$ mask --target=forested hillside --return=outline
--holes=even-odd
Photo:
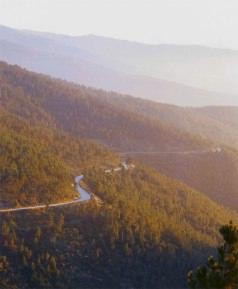
[[[53,154],[45,147],[40,144],[33,138],[19,134],[15,131],[4,127],[1,122],[0,129],[0,197],[1,195],[0,205],[7,207],[11,207],[19,205],[40,204],[50,203],[50,202],[73,198],[77,194],[75,194],[71,185],[73,179],[68,168],[65,165],[57,156]]]
[[[149,168],[136,164],[136,168],[131,171],[115,173],[107,176],[101,169],[92,168],[86,170],[86,181],[93,192],[103,200],[103,206],[98,206],[93,202],[87,205],[61,209],[53,209],[40,213],[17,213],[10,216],[1,215],[0,224],[1,229],[0,240],[0,262],[2,270],[0,272],[0,284],[5,288],[27,289],[32,288],[116,288],[158,288],[181,289],[186,286],[186,272],[204,260],[206,255],[212,252],[219,239],[216,231],[219,225],[225,223],[230,219],[238,220],[238,216],[212,202],[201,194],[181,183],[173,181]]]
[[[76,196],[73,186],[75,173],[81,173],[81,170],[91,166],[107,166],[119,163],[119,159],[100,146],[87,141],[79,141],[70,137],[65,134],[40,126],[34,126],[20,118],[5,112],[2,110],[0,113],[0,191],[1,195],[0,206],[10,207],[20,205],[27,205],[46,204],[58,201],[71,200]]]
[[[209,139],[218,144],[222,144],[237,148],[238,148],[238,107],[212,106],[199,108],[183,107],[150,101],[139,98],[112,93],[110,94],[101,94],[101,98],[112,105],[128,110],[130,112],[135,112],[140,115],[152,119],[150,120],[158,121],[162,124],[193,134],[199,135],[203,138]]]
[[[9,112],[34,124],[63,131],[76,138],[87,138],[103,144],[119,152],[132,152],[132,154],[126,154],[125,157],[133,157],[152,165],[167,175],[181,180],[207,194],[215,200],[233,209],[237,209],[238,188],[236,175],[238,164],[237,151],[221,146],[225,143],[236,148],[236,127],[237,121],[235,108],[208,108],[200,109],[184,108],[156,103],[118,94],[101,91],[79,86],[26,71],[16,66],[10,66],[5,63],[1,63],[0,68],[1,95],[0,102],[2,107]],[[190,151],[207,153],[193,154],[174,154],[178,152],[190,152]],[[214,153],[213,149],[220,146],[222,150]],[[147,154],[147,152],[158,152],[158,154]],[[140,152],[145,154],[134,154],[134,152]]]
[[[173,178],[178,179],[204,193],[212,199],[217,202],[233,209],[238,210],[238,182],[237,178],[238,172],[238,155],[237,151],[225,148],[222,151],[201,153],[187,154],[142,154],[134,156],[130,156],[139,159],[143,162],[153,166],[161,172]]]
[[[0,69],[1,96],[0,101],[2,107],[9,112],[28,121],[33,124],[64,131],[72,136],[90,139],[101,143],[119,152],[132,152],[124,156],[139,159],[146,163],[151,164],[165,174],[179,179],[207,194],[215,200],[236,210],[238,190],[236,174],[238,165],[237,151],[222,147],[222,151],[213,153],[213,149],[224,143],[236,147],[236,108],[223,108],[191,109],[155,103],[127,96],[86,88],[26,71],[16,66],[10,66],[1,62]],[[206,154],[173,154],[177,152],[206,151]],[[133,152],[167,152],[169,154],[142,154],[134,155]],[[226,187],[227,192],[223,192]]]
[[[186,108],[164,104],[159,104],[154,102],[132,97],[115,94],[101,94],[101,99],[117,107],[123,108],[129,112],[135,112],[154,121],[158,121],[164,125],[171,127],[197,135],[204,139],[208,139],[213,142],[213,146],[207,150],[199,149],[193,153],[189,153],[189,150],[182,150],[185,152],[180,154],[172,153],[163,153],[158,149],[153,153],[146,149],[137,153],[132,152],[125,155],[125,156],[139,159],[148,164],[152,165],[160,171],[167,175],[185,182],[191,186],[205,193],[213,199],[225,205],[237,210],[238,190],[237,176],[238,172],[238,108],[234,107],[215,107],[193,108]]]
[[[105,103],[100,96],[102,92],[58,81],[52,80],[47,77],[28,72],[17,67],[11,66],[1,63],[0,68],[0,75],[3,99],[1,103],[11,111],[25,118],[37,118],[37,121],[47,121],[43,115],[32,113],[35,104],[39,107],[40,111],[49,114],[58,128],[62,128],[66,131],[77,137],[82,137],[98,141],[112,148],[119,150],[168,150],[195,149],[207,146],[208,143],[197,137],[173,128],[165,126],[158,122],[142,116],[134,112],[129,112],[121,108],[117,108],[113,105]],[[32,107],[25,104],[26,98],[29,99],[29,103]],[[24,110],[18,110],[19,106],[23,106]],[[19,94],[16,90],[21,90]]]
[[[183,289],[186,285],[186,272],[203,261],[205,257],[219,241],[217,228],[231,219],[238,221],[238,214],[218,204],[201,193],[182,183],[167,177],[155,170],[136,161],[131,169],[105,174],[105,168],[117,167],[122,160],[118,155],[92,140],[102,143],[117,150],[182,150],[209,150],[214,146],[211,142],[164,125],[147,117],[107,103],[103,98],[104,92],[94,90],[55,80],[1,63],[0,68],[0,165],[1,207],[45,203],[74,198],[75,193],[72,185],[75,175],[85,174],[85,187],[102,201],[91,200],[88,204],[81,205],[77,204],[63,208],[50,208],[33,212],[20,212],[0,215],[0,287],[6,289],[68,289],[77,288],[81,289],[138,288]]]

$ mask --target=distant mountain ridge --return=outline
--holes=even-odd
[[[216,151],[212,150],[215,144],[210,141],[179,129],[155,118],[158,112],[155,103],[77,85],[28,71],[19,67],[0,62],[0,203],[2,207],[54,202],[74,198],[73,181],[76,174],[84,174],[85,184],[89,190],[104,202],[99,206],[93,200],[86,204],[59,208],[48,208],[44,211],[22,212],[0,215],[0,247],[7,269],[1,273],[0,288],[18,289],[47,288],[52,289],[64,287],[71,288],[112,288],[116,289],[129,288],[150,288],[177,289],[186,288],[186,274],[189,269],[197,266],[219,241],[217,228],[231,219],[237,222],[238,216],[236,204],[238,196],[237,187],[238,155],[237,151],[222,147]],[[112,152],[108,147],[118,150],[161,150],[168,152],[178,150],[196,150],[204,153],[179,157],[159,158],[158,171],[133,159],[134,169],[105,174],[105,168],[117,167],[122,159],[116,152]],[[192,181],[195,187],[201,186],[201,192],[169,176],[181,179],[184,172],[187,184]],[[145,158],[144,163],[148,162],[156,167],[157,155],[151,160]],[[53,258],[55,271],[49,270],[48,262]],[[137,110],[137,104],[143,104],[145,111]],[[166,107],[158,106],[167,113]],[[235,125],[235,118],[229,121]],[[94,142],[103,143],[106,147]]]
[[[110,97],[105,94],[103,97],[104,101],[108,102],[113,105],[127,110],[149,118],[154,121],[158,121],[163,124],[189,133],[198,135],[205,139],[209,139],[218,144],[228,146],[237,149],[238,147],[238,107],[234,106],[209,106],[200,108],[182,107],[166,104],[159,103],[129,96],[114,94]]]
[[[174,72],[178,77],[184,69],[186,75],[194,75],[186,67],[182,70],[184,61],[190,61],[193,68],[197,66],[193,62],[198,58],[217,57],[218,59],[224,54],[231,54],[233,58],[238,54],[234,51],[226,51],[214,50],[210,48],[194,47],[186,47],[163,45],[148,45],[93,36],[74,37],[44,33],[37,33],[26,31],[21,31],[0,26],[0,59],[12,64],[17,64],[28,69],[85,85],[110,91],[113,90],[122,93],[129,94],[166,103],[170,103],[187,106],[192,106],[232,104],[238,105],[238,101],[232,92],[221,93],[209,91],[206,89],[216,90],[216,86],[212,87],[207,87],[195,88],[192,81],[185,82],[175,77],[167,75]],[[200,74],[208,80],[210,76],[205,74],[202,69]],[[157,73],[152,71],[153,69],[158,70],[162,70]],[[175,64],[179,71],[176,71]],[[195,75],[193,79],[198,78]]]
[[[158,151],[167,154],[157,155],[139,155],[138,159],[153,166],[167,175],[181,180],[193,187],[205,193],[214,200],[234,209],[237,209],[238,192],[237,188],[238,160],[236,146],[233,150],[225,146],[223,140],[229,135],[228,146],[236,145],[232,140],[232,129],[235,130],[236,124],[236,110],[233,108],[233,117],[229,120],[228,116],[232,114],[228,111],[226,115],[222,113],[222,108],[216,109],[197,109],[188,109],[174,106],[158,104],[153,102],[84,87],[27,71],[17,66],[12,66],[0,62],[0,85],[1,91],[0,106],[7,111],[32,123],[65,131],[73,137],[90,139],[105,145],[114,151],[127,152],[134,151],[151,152]],[[230,130],[222,131],[225,126],[230,126]],[[221,147],[220,151],[213,151],[217,147]],[[214,122],[212,116],[208,117],[208,113],[214,116]],[[214,143],[213,134],[217,138]],[[199,152],[192,154],[186,152]],[[217,134],[217,128],[221,131]],[[219,116],[221,112],[223,119]],[[181,156],[180,152],[185,152]],[[226,187],[228,191],[224,193]],[[132,153],[131,157],[135,157]]]
[[[220,201],[217,196],[212,199],[180,181],[176,181],[133,159],[134,169],[105,174],[104,169],[117,166],[122,161],[118,154],[94,142],[99,142],[118,150],[132,149],[193,150],[211,149],[213,143],[166,125],[147,117],[106,101],[105,96],[113,98],[115,94],[84,87],[27,71],[17,66],[13,66],[0,62],[0,206],[21,206],[55,202],[74,199],[73,182],[75,175],[81,173],[85,175],[85,184],[91,192],[104,201],[100,207],[92,200],[88,204],[46,209],[33,212],[22,212],[0,215],[0,247],[7,269],[1,272],[0,288],[18,289],[45,288],[53,289],[66,287],[71,288],[112,288],[117,289],[128,288],[147,288],[180,289],[186,287],[186,274],[189,269],[197,266],[218,242],[217,228],[231,219],[237,222],[238,214],[215,201]],[[230,196],[234,205],[237,194],[229,194],[219,194],[225,198]],[[215,164],[216,158],[208,159],[211,166]],[[228,173],[225,178],[228,182],[230,177],[237,177]],[[225,171],[229,167],[226,162],[222,162]],[[48,266],[53,257],[55,266]],[[234,160],[229,158],[228,165]],[[222,156],[229,157],[225,152]]]
[[[221,49],[197,45],[184,45],[164,44],[154,45],[144,44],[122,40],[114,39],[92,35],[79,37],[73,41],[80,47],[92,52],[97,52],[101,56],[105,57],[109,63],[125,72],[158,78],[210,91],[215,91],[224,93],[237,95],[237,89],[236,80],[238,73],[237,67],[238,57],[238,51],[230,49]]]

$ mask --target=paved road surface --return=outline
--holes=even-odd
[[[222,149],[218,147],[219,148],[216,148],[208,150],[202,150],[180,151],[140,151],[122,152],[118,154],[123,155],[139,155],[146,154],[150,155],[157,154],[178,154],[182,155],[193,154],[200,154],[215,153],[219,153],[223,150]]]

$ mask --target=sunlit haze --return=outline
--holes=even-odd
[[[0,0],[0,24],[17,28],[68,34],[73,35],[94,34],[149,43],[167,43],[190,44],[198,44],[219,47],[223,47],[238,48],[237,28],[238,24],[237,12],[238,4],[236,0],[167,0],[122,0],[118,1],[114,0],[39,0]]]

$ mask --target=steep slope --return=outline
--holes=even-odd
[[[43,126],[33,126],[21,119],[1,110],[0,115],[0,188],[0,207],[14,207],[18,205],[24,206],[29,205],[35,205],[59,202],[66,200],[73,200],[76,194],[72,185],[76,173],[91,166],[106,166],[118,163],[120,161],[111,154],[99,146],[86,141],[78,141],[64,134],[50,129]]]
[[[159,122],[165,125],[174,127],[178,129],[189,133],[198,135],[204,138],[213,140],[213,142],[237,148],[238,146],[238,107],[211,106],[207,107],[198,108],[182,107],[154,102],[133,97],[116,94],[105,95],[100,96],[103,100],[117,107],[121,107],[129,111],[134,112],[143,116]]]
[[[237,198],[238,194],[236,182],[237,178],[237,152],[222,148],[222,151],[214,152],[214,148],[218,147],[229,134],[229,144],[234,144],[234,135],[227,130],[223,131],[223,127],[229,124],[224,122],[223,126],[219,126],[218,120],[207,121],[209,116],[205,116],[197,110],[183,108],[155,103],[82,87],[59,81],[53,80],[47,77],[28,72],[16,67],[7,65],[3,62],[0,66],[1,86],[2,94],[0,100],[1,105],[10,112],[36,124],[41,123],[45,126],[61,129],[76,137],[87,138],[101,143],[120,152],[132,152],[124,156],[139,159],[154,166],[165,174],[179,179],[207,194],[215,200],[237,210]],[[205,138],[213,139],[213,135],[217,136],[217,143],[203,139]],[[188,134],[188,132],[197,133],[201,137]],[[136,156],[133,152],[146,152]],[[159,154],[149,154],[147,153],[159,152]],[[213,178],[207,176],[212,174]],[[209,167],[207,162],[209,158]]]
[[[106,92],[89,89],[58,81],[1,63],[0,69],[0,175],[5,177],[0,179],[1,188],[5,187],[2,204],[17,202],[25,203],[71,197],[71,183],[74,176],[80,172],[84,174],[88,189],[103,201],[99,204],[93,201],[86,205],[69,208],[50,209],[45,212],[23,212],[0,216],[0,287],[22,289],[106,288],[125,289],[142,287],[147,288],[180,289],[185,287],[185,273],[200,262],[218,242],[217,227],[231,219],[238,222],[238,215],[183,183],[173,180],[137,162],[134,169],[105,174],[104,168],[118,166],[120,158],[109,150],[81,137],[91,138],[118,149],[149,149],[160,148],[168,151],[172,149],[209,149],[211,144],[162,125],[150,119],[107,103],[102,97]],[[32,191],[32,178],[36,190]],[[9,188],[9,177],[13,186]]]
[[[152,67],[152,63],[164,57],[164,53],[156,52],[157,47],[142,45],[142,50],[139,44],[134,44],[129,42],[106,39],[98,37],[71,37],[24,31],[20,31],[0,26],[0,59],[8,62],[12,64],[17,64],[28,69],[82,84],[111,91],[112,90],[162,102],[184,105],[193,105],[224,104],[224,98],[228,104],[238,104],[233,96],[226,94],[213,93],[202,89],[192,87],[190,83],[187,85],[179,83],[170,79],[165,80],[166,73],[161,73],[161,77],[148,73],[145,64]],[[164,67],[160,62],[158,67]],[[149,55],[152,59],[147,59]],[[168,55],[170,50],[168,46]]]
[[[200,114],[220,122],[234,130],[234,131],[237,130],[238,124],[238,107],[220,107],[214,106],[212,107],[205,107],[197,110]]]
[[[166,150],[197,149],[207,147],[211,144],[196,137],[175,129],[161,125],[158,121],[154,121],[148,118],[133,112],[133,113],[106,103],[100,99],[100,94],[104,95],[106,93],[74,85],[60,81],[56,81],[49,78],[25,71],[17,67],[11,66],[1,63],[0,68],[0,79],[2,79],[2,88],[9,97],[5,97],[9,101],[4,101],[4,95],[0,99],[4,107],[9,107],[10,111],[14,111],[14,105],[18,107],[17,103],[24,103],[26,96],[30,99],[30,103],[37,103],[45,113],[49,114],[55,124],[73,135],[96,140],[112,148],[119,150]],[[15,100],[14,93],[10,92],[20,88],[22,91],[21,97]],[[23,116],[22,111],[18,114]],[[30,113],[33,110],[29,107]]]
[[[237,154],[238,142],[238,135],[237,131],[238,125],[237,121],[238,117],[238,109],[235,107],[215,107],[193,108],[185,108],[152,102],[132,97],[115,94],[101,96],[105,101],[117,107],[122,107],[130,112],[136,112],[144,117],[148,117],[165,125],[198,135],[204,138],[212,140],[214,145],[211,150],[186,151],[177,154],[172,151],[167,153],[162,152],[158,150],[151,152],[147,150],[141,151],[132,151],[122,156],[135,158],[152,165],[165,174],[181,180],[195,188],[205,193],[213,199],[234,209],[237,209],[238,188],[237,179],[238,173],[237,169],[238,161]]]
[[[161,172],[173,178],[178,179],[204,193],[215,201],[237,211],[238,195],[238,183],[237,179],[238,173],[238,155],[237,151],[233,151],[228,149],[224,149],[220,152],[210,152],[198,154],[150,154],[130,155],[131,157],[139,159],[144,162],[154,166],[156,168]]]
[[[136,164],[134,171],[120,172],[113,175],[107,175],[100,169],[89,169],[86,173],[86,181],[90,186],[92,191],[103,199],[103,206],[99,207],[92,203],[83,207],[75,207],[70,209],[50,210],[43,214],[27,213],[10,217],[2,216],[0,220],[1,233],[0,238],[0,250],[4,252],[5,262],[8,271],[3,271],[1,275],[1,282],[6,281],[8,288],[45,288],[46,284],[48,288],[129,288],[142,286],[146,288],[179,289],[185,287],[186,273],[191,267],[195,266],[204,259],[206,255],[212,252],[211,247],[218,244],[217,227],[231,219],[238,221],[237,215],[216,204],[206,197],[183,184],[172,180],[147,167]]]
[[[65,200],[73,199],[76,195],[71,185],[73,179],[69,169],[59,158],[40,144],[33,138],[26,137],[13,130],[7,129],[0,119],[0,193],[1,197],[0,202],[0,207],[13,207],[17,205],[26,205],[45,204]]]

